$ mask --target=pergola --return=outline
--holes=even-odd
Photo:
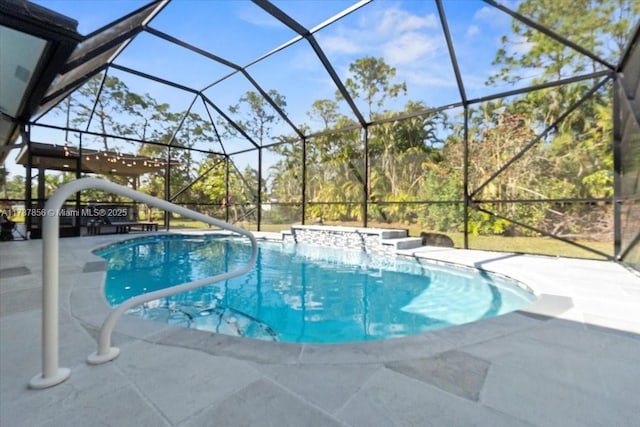
[[[367,227],[371,210],[383,205],[371,193],[370,132],[376,127],[454,110],[462,112],[464,163],[461,174],[464,190],[455,204],[462,206],[464,218],[464,246],[469,247],[468,215],[473,210],[509,221],[519,227],[581,247],[598,255],[634,264],[640,255],[640,234],[638,227],[640,212],[640,154],[639,145],[640,109],[637,103],[640,74],[640,32],[636,22],[624,54],[614,64],[596,53],[496,0],[484,0],[485,6],[505,14],[511,19],[589,59],[595,64],[593,70],[581,74],[480,96],[471,95],[470,84],[463,74],[447,12],[448,1],[438,0],[433,2],[455,84],[457,99],[443,104],[394,113],[383,117],[367,115],[365,104],[354,98],[348,89],[344,75],[332,61],[317,37],[322,31],[370,7],[371,1],[363,0],[350,5],[313,27],[301,23],[286,7],[267,0],[253,0],[253,6],[293,33],[290,39],[246,63],[240,63],[186,41],[154,26],[155,19],[171,12],[169,0],[153,1],[87,36],[79,36],[74,21],[28,2],[12,0],[0,5],[0,23],[3,32],[16,37],[16,43],[40,43],[30,80],[20,71],[22,58],[3,55],[3,70],[16,70],[14,74],[25,79],[23,93],[10,93],[16,107],[8,110],[3,103],[0,125],[0,161],[20,140],[23,147],[18,163],[27,166],[28,183],[32,167],[118,175],[137,175],[164,168],[164,199],[175,200],[177,196],[170,187],[174,153],[183,151],[225,159],[227,176],[237,167],[232,159],[247,153],[254,153],[257,160],[257,181],[254,201],[257,230],[261,228],[264,206],[271,202],[263,192],[265,152],[284,143],[278,140],[261,141],[250,135],[243,123],[227,111],[212,94],[231,79],[239,79],[266,102],[286,128],[301,151],[300,174],[299,222],[309,221],[307,210],[312,203],[307,192],[307,147],[320,137],[359,131],[362,145],[362,176],[356,184],[362,187],[357,200],[349,201],[362,207],[361,225]],[[496,203],[536,203],[544,200],[486,200],[481,193],[531,149],[550,135],[562,121],[606,85],[612,85],[614,97],[613,125],[614,193],[612,197],[575,200],[553,200],[554,203],[604,203],[612,205],[614,228],[614,255],[605,254],[553,233],[505,216],[490,207]],[[537,91],[570,85],[579,82],[589,82],[590,88],[561,114],[536,133],[524,146],[474,188],[469,186],[469,143],[470,109],[485,103]],[[128,75],[183,92],[192,100],[170,137],[163,140],[100,133],[90,126],[109,75],[115,73]],[[309,55],[319,62],[327,80],[332,84],[350,120],[340,129],[308,128],[297,123],[252,71],[275,55],[304,45]],[[171,47],[185,51],[207,64],[227,70],[220,77],[202,86],[193,86],[121,63],[119,59],[135,39],[142,36],[161,41]],[[45,123],[44,117],[71,94],[97,76],[101,82],[85,127]],[[215,133],[215,141],[207,146],[185,147],[178,144],[179,132],[185,132],[188,116],[196,107],[210,121]],[[161,160],[144,155],[97,149],[84,143],[92,136],[140,144],[149,144],[166,149]],[[35,127],[54,131],[75,133],[80,141],[70,147],[38,144],[32,141],[31,133]],[[224,122],[243,143],[235,145],[223,138],[215,125]],[[210,172],[210,168],[193,179],[191,186]],[[417,200],[409,203],[444,203],[437,200]],[[65,158],[73,158],[76,164],[67,167]],[[34,160],[53,157],[37,166]],[[50,156],[41,155],[42,150],[56,153]],[[27,205],[33,202],[28,189]],[[3,88],[8,77],[2,75]],[[226,202],[231,198],[227,187]]]
[[[129,177],[138,177],[146,173],[166,170],[166,160],[144,156],[139,156],[113,151],[103,151],[92,149],[85,149],[81,152],[74,147],[61,146],[53,144],[31,142],[29,148],[23,147],[16,159],[17,164],[28,166],[44,170],[54,170],[79,174],[84,173],[106,175],[113,175]],[[178,165],[177,161],[172,161],[172,165]]]

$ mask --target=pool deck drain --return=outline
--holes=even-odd
[[[583,426],[594,425],[637,426],[640,388],[640,278],[619,265],[607,262],[441,248],[422,248],[399,251],[410,255],[483,268],[518,279],[543,296],[541,302],[523,311],[411,337],[354,344],[292,344],[263,342],[179,328],[126,316],[119,321],[113,341],[123,352],[115,361],[98,367],[85,364],[86,355],[96,350],[95,336],[109,309],[100,292],[105,272],[89,250],[119,240],[124,236],[95,236],[60,240],[60,365],[71,369],[71,377],[65,383],[39,392],[26,388],[30,378],[41,370],[40,333],[41,241],[0,242],[0,423],[10,426],[61,425],[68,426],[94,424],[121,426],[279,425],[360,426],[409,425]]]

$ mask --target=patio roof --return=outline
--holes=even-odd
[[[166,160],[144,156],[127,154],[114,151],[103,151],[83,148],[81,154],[78,148],[61,145],[39,143],[31,142],[32,167],[69,172],[74,172],[78,169],[77,165],[81,164],[81,172],[107,175],[134,176],[139,176],[150,172],[166,170]],[[26,167],[29,163],[29,151],[25,145],[17,157],[16,162]],[[172,160],[171,166],[178,166],[180,162]],[[83,160],[77,163],[81,155]]]

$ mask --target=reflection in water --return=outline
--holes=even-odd
[[[129,314],[134,314],[144,318],[161,321],[171,324],[190,328],[194,328],[234,336],[249,336],[256,339],[271,341],[278,341],[277,333],[267,325],[251,316],[231,308],[218,306],[215,303],[204,309],[200,303],[181,304],[164,299],[150,302],[131,310]]]
[[[403,336],[468,322],[514,310],[533,302],[534,296],[502,279],[471,269],[453,269],[421,261],[392,257],[374,257],[364,253],[296,245],[261,242],[257,267],[244,276],[150,303],[133,311],[140,316],[220,333],[291,342],[352,342]],[[250,258],[250,247],[245,240],[214,237],[188,238],[181,236],[163,236],[113,246],[96,253],[109,261],[105,294],[113,306],[133,296],[170,286],[214,275],[243,266]]]

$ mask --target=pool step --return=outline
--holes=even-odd
[[[395,229],[382,229],[384,230],[380,230],[380,239],[383,241],[389,239],[394,239],[405,238],[409,235],[408,234],[407,230]]]
[[[395,250],[410,249],[416,248],[422,246],[422,237],[402,237],[400,238],[396,238],[382,239],[380,243],[384,246],[393,246]]]

